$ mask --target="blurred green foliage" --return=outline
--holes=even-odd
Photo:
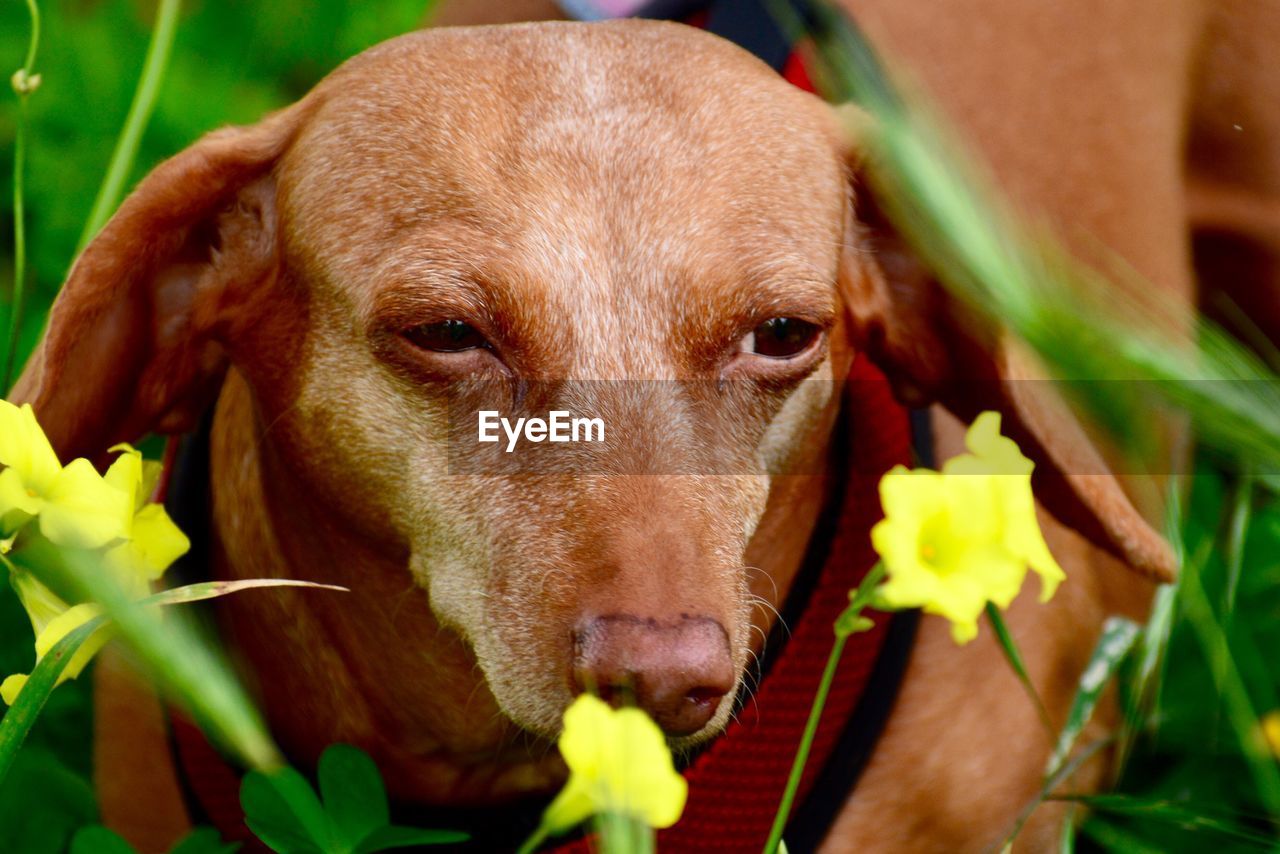
[[[1183,534],[1187,558],[1177,597],[1158,701],[1148,716],[1116,790],[1123,798],[1101,798],[1083,828],[1088,841],[1107,850],[1189,851],[1214,847],[1215,852],[1277,850],[1276,833],[1263,793],[1242,749],[1242,740],[1260,736],[1255,727],[1242,732],[1233,723],[1213,668],[1234,669],[1244,686],[1248,702],[1259,716],[1280,708],[1280,546],[1280,500],[1264,491],[1251,490],[1203,465],[1193,481]],[[1210,641],[1194,624],[1196,590],[1202,590],[1210,608]],[[1269,844],[1247,843],[1213,828],[1212,823],[1221,823],[1274,840]],[[1230,596],[1230,567],[1237,558],[1242,569],[1234,597]],[[1247,510],[1245,525],[1231,531],[1243,508]],[[1198,820],[1186,821],[1188,811]]]
[[[36,69],[44,80],[29,102],[32,126],[27,177],[28,251],[33,278],[19,353],[28,353],[42,327],[45,311],[65,275],[137,84],[155,13],[154,0],[58,0],[39,4],[44,24]],[[248,0],[185,2],[173,55],[130,185],[161,161],[218,126],[254,122],[268,111],[293,101],[346,58],[388,37],[414,29],[423,21],[428,0],[277,0],[271,3]],[[29,28],[25,3],[8,0],[0,2],[0,75],[6,81],[0,93],[0,291],[0,329],[7,329],[12,288],[12,157],[17,102],[6,82],[25,54]]]

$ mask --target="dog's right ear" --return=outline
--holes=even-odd
[[[97,457],[115,442],[134,440],[148,431],[178,432],[189,428],[212,397],[227,365],[218,337],[232,314],[245,310],[257,285],[274,271],[276,250],[273,166],[292,140],[307,109],[305,100],[250,127],[223,129],[210,134],[155,169],[145,178],[78,258],[52,308],[44,335],[13,390],[11,400],[30,403],[61,458]]]
[[[839,285],[856,344],[888,377],[900,402],[917,408],[938,402],[967,422],[986,409],[1004,413],[1002,432],[1012,437],[1036,464],[1034,479],[1037,496],[1052,514],[1142,574],[1160,581],[1172,581],[1176,563],[1170,546],[1136,510],[1086,430],[1032,356],[998,321],[979,315],[946,290],[892,228],[862,179],[876,164],[865,161],[856,149],[857,136],[868,128],[869,118],[840,108],[854,201],[850,213]]]

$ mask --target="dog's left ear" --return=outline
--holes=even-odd
[[[270,276],[276,255],[273,166],[291,142],[308,107],[303,101],[252,126],[214,131],[158,167],[139,184],[76,261],[50,313],[46,331],[12,392],[13,402],[30,402],[59,456],[99,458],[112,443],[135,440],[148,431],[181,432],[191,429],[219,386],[228,363],[220,336],[232,315],[252,319],[257,284]]]
[[[863,162],[852,144],[846,154],[855,188],[839,282],[841,296],[851,320],[854,344],[887,375],[899,400],[913,408],[939,402],[967,423],[986,409],[1003,413],[1002,432],[1012,437],[1036,464],[1034,479],[1037,497],[1054,516],[1144,575],[1166,583],[1176,575],[1173,550],[1135,508],[1081,423],[1027,350],[1004,329],[967,308],[945,290],[900,239],[881,214],[861,178],[875,164]],[[845,129],[867,120],[842,116]]]

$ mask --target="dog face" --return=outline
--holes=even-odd
[[[264,457],[322,519],[402,564],[440,622],[466,641],[500,710],[520,727],[549,736],[575,691],[630,694],[675,737],[691,744],[722,727],[762,619],[752,608],[762,590],[775,605],[788,582],[783,561],[757,560],[795,509],[779,497],[817,490],[844,377],[858,347],[892,373],[937,388],[956,332],[939,330],[924,295],[890,289],[855,246],[845,148],[831,111],[725,41],[677,25],[625,22],[606,25],[543,25],[418,33],[377,47],[340,68],[300,103],[252,128],[216,133],[153,172],[79,261],[15,397],[32,400],[62,454],[93,454],[149,429],[184,430],[207,405],[230,364],[249,387]],[[603,442],[539,446],[521,454],[476,441],[480,410],[521,418],[562,411],[603,421]],[[1109,485],[1062,489],[1061,505],[1137,564],[1158,540],[1140,520]],[[1073,448],[1070,429],[1036,417],[1035,450]],[[1015,422],[1026,401],[969,401],[965,407],[1002,407]],[[69,365],[98,365],[99,375],[70,380]],[[360,586],[359,567],[345,568],[344,582]]]
[[[835,288],[846,202],[834,127],[822,105],[720,41],[678,28],[646,27],[619,34],[575,27],[553,47],[518,29],[466,55],[467,37],[411,39],[365,55],[332,82],[275,173],[276,221],[294,225],[282,237],[281,274],[307,305],[304,352],[282,384],[246,373],[277,440],[309,490],[328,497],[334,518],[402,548],[437,617],[468,640],[503,711],[524,727],[549,734],[576,690],[629,691],[675,736],[710,732],[724,720],[750,643],[751,606],[744,552],[766,506],[771,471],[814,466],[833,406],[830,335],[838,333]],[[507,439],[486,449],[476,439],[478,410],[530,417],[558,410],[601,419],[603,442],[508,449]],[[698,59],[658,71],[645,52],[683,47]],[[521,64],[548,71],[513,85],[507,73]],[[368,78],[401,82],[370,90]]]

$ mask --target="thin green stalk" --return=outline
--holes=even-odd
[[[994,630],[1002,650],[1015,674],[1032,702],[1045,729],[1051,746],[1056,742],[1057,733],[1050,717],[1029,676],[1019,650],[998,608],[990,602],[986,605],[986,615]]]
[[[24,64],[13,76],[11,81],[18,98],[18,116],[15,138],[13,173],[14,253],[14,277],[9,331],[3,370],[0,380],[0,395],[6,393],[11,384],[20,334],[25,296],[26,258],[24,183],[27,137],[29,130],[27,98],[39,85],[40,77],[33,72],[40,36],[40,16],[35,0],[26,0],[31,23],[31,32]]]
[[[849,605],[836,621],[834,629],[835,639],[818,688],[811,709],[783,795],[768,838],[763,849],[765,854],[776,854],[803,775],[804,768],[848,636],[871,628],[871,622],[861,616],[861,611],[870,603],[876,588],[886,572],[883,563],[878,562],[867,575],[852,596]]]
[[[655,850],[655,835],[653,829],[644,823],[624,814],[614,813],[605,813],[596,815],[594,823],[597,835],[598,845],[596,849],[603,854],[652,854]]]
[[[154,108],[173,46],[181,0],[161,0],[157,13],[155,25],[141,75],[130,109],[114,150],[107,172],[77,246],[76,255],[80,253],[110,217],[120,202],[126,182],[133,169],[141,139]]]
[[[1011,830],[997,849],[1002,852],[1010,851],[1014,841],[1035,810],[1051,796],[1054,789],[1060,784],[1071,777],[1080,767],[1100,750],[1113,742],[1114,738],[1109,736],[1089,744],[1076,755],[1059,767],[1057,771],[1046,779],[1039,791],[1024,807],[1017,817]]]
[[[549,835],[549,828],[544,824],[540,824],[537,828],[525,841],[517,851],[517,854],[532,854],[537,851]]]

